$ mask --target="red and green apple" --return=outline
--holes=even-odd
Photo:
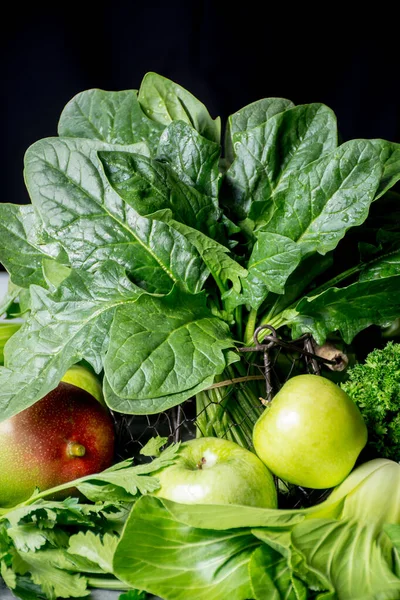
[[[43,490],[65,483],[86,475],[102,471],[112,464],[114,452],[114,426],[109,411],[86,391],[68,383],[61,382],[59,386],[33,405],[9,419],[0,423],[0,506],[6,507],[15,505],[31,496],[36,488]]]

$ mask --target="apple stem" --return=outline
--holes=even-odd
[[[203,456],[200,461],[197,464],[197,468],[200,470],[202,470],[203,466],[206,462],[206,460]]]
[[[82,445],[77,442],[69,442],[67,448],[67,455],[72,458],[79,457],[83,457],[86,453],[86,448]]]

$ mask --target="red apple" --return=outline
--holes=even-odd
[[[35,404],[6,421],[0,422],[0,506],[12,506],[28,498],[36,488],[44,490],[92,473],[100,472],[111,465],[114,452],[114,425],[109,412],[95,398],[85,391],[73,385],[61,382],[56,388]]]

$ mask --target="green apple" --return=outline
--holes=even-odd
[[[191,440],[182,444],[179,453],[177,462],[155,473],[160,482],[161,486],[155,495],[177,502],[192,504],[234,504],[273,508],[277,508],[277,493],[272,475],[262,462],[256,455],[233,442],[219,438],[210,437]]]
[[[253,432],[253,443],[257,454],[268,468],[281,479],[300,486],[319,489],[332,487],[342,482],[352,469],[359,454],[367,442],[367,429],[358,407],[344,391],[331,381],[321,376],[309,375],[300,375],[292,378],[286,382],[256,423]]]
[[[102,386],[95,374],[94,374],[88,369],[80,365],[74,365],[70,367],[60,381],[74,385],[86,391],[99,401],[99,402],[105,406],[105,402],[102,390]]]

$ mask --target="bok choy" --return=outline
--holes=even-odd
[[[253,507],[184,505],[144,496],[135,505],[129,517],[114,556],[114,572],[122,581],[170,600],[224,598],[228,596],[234,600],[247,600],[317,598],[321,600],[396,600],[400,598],[399,542],[400,536],[400,464],[384,459],[376,459],[359,467],[321,504],[308,509],[296,510],[257,509]]]

